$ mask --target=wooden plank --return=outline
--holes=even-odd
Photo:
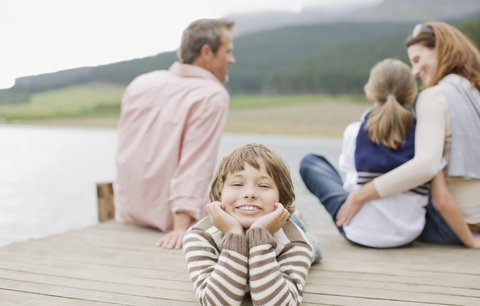
[[[83,288],[64,284],[57,285],[47,284],[39,282],[11,280],[9,279],[2,279],[2,289],[23,292],[35,293],[35,294],[70,298],[75,299],[107,303],[114,303],[134,305],[145,304],[158,304],[162,301],[178,301],[187,304],[194,304],[197,302],[191,292],[151,287],[143,287],[132,284],[123,286],[123,291],[121,291],[119,286],[105,286]]]
[[[186,301],[182,300],[182,295],[174,291],[169,292],[167,291],[161,293],[161,297],[157,297],[154,288],[149,294],[141,295],[136,294],[133,287],[122,293],[90,289],[86,290],[77,288],[62,286],[54,286],[38,283],[14,281],[10,280],[2,280],[2,288],[0,289],[15,291],[20,293],[25,292],[38,295],[39,300],[44,296],[65,298],[75,300],[126,305],[169,305],[175,303],[178,305],[196,305],[195,301]]]
[[[441,305],[443,306],[447,305],[443,303],[439,304],[431,302],[427,303],[410,302],[406,301],[390,300],[369,298],[359,297],[351,297],[340,295],[334,295],[328,294],[318,295],[312,299],[306,293],[304,301],[301,305],[321,305],[354,306],[412,306],[425,305],[429,306],[436,305]]]
[[[321,270],[323,271],[311,271],[309,279],[306,289],[310,290],[310,285],[314,288],[325,285],[340,286],[344,284],[350,287],[357,287],[369,289],[374,288],[388,288],[394,290],[401,288],[410,288],[402,290],[409,291],[423,290],[423,292],[444,293],[470,296],[480,298],[480,290],[474,288],[479,281],[478,277],[472,277],[463,282],[463,286],[456,281],[446,283],[442,280],[453,277],[450,275],[444,275],[440,277],[433,275],[426,275],[425,277],[409,276],[404,276],[400,277],[395,275],[383,275],[368,273],[340,273]],[[468,285],[469,282],[475,286]]]
[[[94,301],[90,301],[82,299],[72,299],[63,297],[46,295],[16,290],[8,290],[0,289],[0,305],[14,305],[37,306],[53,305],[72,306],[86,306],[91,305],[95,306],[114,305],[118,305],[120,304],[108,303],[103,303]]]
[[[368,299],[374,299],[380,301],[389,301],[408,302],[422,304],[426,304],[430,303],[448,305],[464,305],[479,306],[479,298],[470,296],[442,294],[441,292],[431,293],[420,292],[418,288],[409,288],[413,290],[389,289],[384,289],[373,286],[370,288],[351,287],[347,285],[333,286],[323,284],[315,286],[315,293],[306,292],[304,297],[306,302],[318,300],[318,296],[327,295],[331,295],[356,298],[367,300]]]
[[[179,250],[163,250],[153,244],[162,234],[150,229],[127,226],[108,221],[92,227],[46,238],[13,244],[0,248],[0,303],[35,305],[82,305],[90,303],[145,305],[149,304],[170,305],[196,305],[192,284],[189,280],[183,253]],[[424,244],[416,244],[411,247],[386,250],[362,248],[349,244],[330,225],[312,230],[321,242],[325,260],[311,268],[305,291],[304,305],[480,305],[480,266],[478,262],[478,252],[460,247],[436,246]]]

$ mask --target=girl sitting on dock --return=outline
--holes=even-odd
[[[397,247],[410,244],[421,234],[425,224],[426,207],[428,202],[429,184],[421,185],[406,191],[383,198],[367,202],[351,220],[345,221],[342,214],[347,207],[345,203],[349,194],[375,178],[401,165],[414,157],[415,145],[415,131],[416,121],[411,107],[417,94],[415,79],[407,65],[399,60],[385,59],[372,68],[365,90],[367,98],[373,105],[372,109],[363,117],[362,121],[350,124],[345,130],[339,163],[340,169],[346,174],[344,183],[335,168],[322,156],[314,154],[307,155],[301,162],[300,173],[308,189],[319,199],[336,223],[339,230],[347,240],[359,245],[378,248]],[[436,182],[434,195],[449,193],[447,185]],[[437,172],[442,167],[439,163]]]

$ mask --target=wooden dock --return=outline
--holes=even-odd
[[[182,251],[163,250],[154,245],[161,233],[148,229],[127,226],[108,221],[91,227],[45,238],[16,243],[0,248],[0,305],[197,305],[189,279]],[[324,261],[312,267],[306,286],[303,305],[480,305],[480,251],[466,249],[459,246],[452,247],[421,244],[399,249],[379,250],[356,247],[345,241],[332,226],[326,224],[312,230],[321,242]]]

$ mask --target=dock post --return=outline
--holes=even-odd
[[[113,183],[97,183],[97,194],[98,216],[98,221],[101,222],[114,218],[114,204]]]

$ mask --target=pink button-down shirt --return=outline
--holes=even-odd
[[[205,205],[208,201],[208,190],[216,160],[219,142],[228,115],[229,95],[223,85],[208,71],[197,66],[175,63],[168,70],[156,71],[139,76],[127,87],[122,100],[122,110],[118,128],[118,137],[116,161],[117,175],[114,185],[116,221],[139,225],[152,226],[164,231],[172,231],[174,213],[179,211],[186,212],[198,220],[206,215]]]

